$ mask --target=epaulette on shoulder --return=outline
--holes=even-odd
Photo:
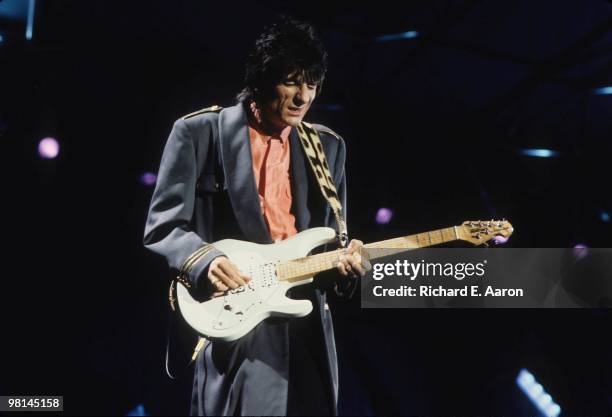
[[[223,109],[222,107],[217,105],[213,105],[213,106],[198,110],[181,117],[182,121],[196,116],[204,113],[213,112],[217,112]]]
[[[319,125],[317,125],[316,128],[318,132],[320,132],[328,134],[332,136],[341,141],[343,140],[340,135],[337,134],[337,133],[330,129],[326,127]]]

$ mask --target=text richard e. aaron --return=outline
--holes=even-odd
[[[486,296],[500,297],[501,296],[520,297],[524,296],[522,288],[497,288],[491,285],[481,288],[482,280],[485,275],[487,261],[458,263],[425,262],[423,259],[419,262],[412,262],[405,260],[396,260],[395,262],[374,264],[372,270],[372,278],[376,281],[391,278],[404,278],[410,285],[402,285],[392,288],[386,288],[382,285],[375,285],[372,289],[373,295],[378,297],[395,296],[422,297],[453,296],[469,296],[473,297]],[[473,281],[464,286],[448,285],[432,285],[425,282],[430,280],[438,282],[442,279],[451,280],[448,282],[454,284],[469,277]],[[419,280],[417,285],[412,281]]]

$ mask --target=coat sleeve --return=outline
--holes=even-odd
[[[346,148],[344,140],[338,136],[339,146],[336,158],[335,167],[334,180],[337,185],[337,190],[338,196],[342,205],[342,214],[348,230],[347,209],[347,200],[345,163],[346,159]],[[340,276],[336,281],[334,288],[335,293],[342,298],[349,299],[353,297],[359,279],[355,277],[346,277]],[[332,222],[332,226],[338,231],[338,226],[335,217]]]
[[[212,293],[212,285],[207,281],[199,284],[199,279],[207,269],[210,261],[224,254],[205,241],[193,230],[193,215],[194,211],[197,174],[197,165],[195,147],[189,128],[185,121],[180,119],[174,125],[164,149],[158,174],[157,181],[150,205],[144,233],[144,246],[150,250],[165,257],[171,272],[180,278],[179,281],[191,288],[206,292]],[[214,140],[211,136],[207,140]]]

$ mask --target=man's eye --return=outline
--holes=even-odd
[[[315,84],[307,84],[308,88],[312,90],[317,88],[317,85]]]
[[[296,85],[296,82],[291,80],[287,80],[283,82],[284,85],[291,86]]]

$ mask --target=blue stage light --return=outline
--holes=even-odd
[[[612,94],[612,86],[607,86],[603,87],[597,88],[593,90],[594,94],[601,95],[605,95]]]
[[[561,154],[558,151],[546,149],[522,149],[518,152],[522,155],[532,157],[549,158],[553,157],[557,157]]]
[[[561,412],[560,406],[554,402],[553,398],[544,390],[543,386],[536,381],[534,376],[527,369],[521,369],[517,377],[516,382],[519,387],[544,416],[549,417],[557,417]]]
[[[600,213],[600,217],[601,221],[606,223],[610,222],[610,215],[609,213],[605,211],[601,211]]]
[[[10,20],[21,20],[25,21],[27,14],[27,9],[28,5],[26,1],[22,0],[5,0],[0,2],[0,16],[6,18]]]
[[[144,406],[141,404],[138,405],[138,406],[126,414],[126,416],[147,416]]]
[[[390,41],[415,38],[419,36],[419,32],[415,31],[409,31],[405,32],[401,32],[403,33],[384,35],[376,37],[376,42],[386,42]]]
[[[560,414],[561,410],[560,406],[558,404],[552,403],[546,407],[546,408],[544,412],[546,416],[557,416]]]
[[[4,37],[1,33],[0,35],[0,42],[1,44],[4,40]]]
[[[29,0],[28,12],[27,19],[26,32],[25,36],[27,40],[32,40],[33,30],[34,18],[35,0]]]

